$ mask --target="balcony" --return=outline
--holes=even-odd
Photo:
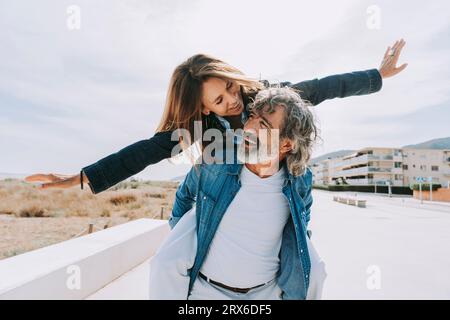
[[[370,161],[387,161],[400,162],[404,161],[402,155],[381,155],[365,154],[363,155],[346,159],[342,161],[335,164],[334,167],[343,167],[354,166],[354,165],[367,163]]]
[[[364,155],[347,159],[342,161],[335,164],[334,167],[342,167],[354,165],[359,164],[367,163],[368,161],[368,154]]]
[[[383,160],[387,161],[391,161],[395,159],[394,158],[393,155],[369,155],[369,160],[383,161]]]
[[[379,186],[382,185],[387,185],[387,181],[383,180],[369,179],[346,179],[346,182],[351,185],[375,185],[375,184]],[[394,180],[391,185],[396,186],[403,186],[403,180]]]
[[[334,173],[333,176],[335,178],[345,176],[343,177],[358,175],[366,175],[370,173],[382,173],[397,174],[401,174],[403,173],[402,168],[394,168],[372,167],[364,166],[366,167],[362,167],[348,170],[342,170]]]
[[[389,161],[402,162],[403,160],[403,158],[402,154],[400,154],[396,153],[398,154],[382,155],[369,155],[369,160],[385,161]]]

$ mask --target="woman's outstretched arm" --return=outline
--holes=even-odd
[[[289,86],[299,91],[302,98],[313,105],[317,105],[326,100],[369,94],[377,92],[382,89],[383,79],[391,77],[399,73],[405,69],[407,65],[406,63],[398,67],[396,66],[401,52],[406,42],[402,39],[396,42],[392,47],[388,47],[386,52],[378,69],[372,69],[329,76],[324,78],[305,81],[299,83],[293,84],[289,82],[284,82],[280,84],[283,86]]]
[[[179,142],[171,140],[172,131],[156,133],[152,138],[136,142],[108,156],[103,158],[92,164],[81,169],[81,173],[73,175],[45,174],[36,174],[25,178],[26,181],[31,182],[39,181],[44,182],[41,187],[44,188],[69,188],[80,184],[83,176],[83,183],[87,183],[95,195],[142,171],[148,166],[159,162],[172,156],[172,151]]]
[[[171,138],[172,131],[156,133],[151,139],[142,140],[132,144],[122,149],[117,152],[105,157],[90,165],[82,168],[82,172],[86,175],[89,181],[89,185],[93,193],[99,193],[128,178],[142,171],[148,166],[154,164],[171,157],[172,150],[178,143],[178,141],[172,141]]]
[[[382,87],[382,79],[378,69],[369,69],[371,70],[359,71],[329,76],[324,78],[305,81],[296,84],[284,83],[282,85],[287,85],[299,91],[300,96],[306,101],[315,106],[326,100],[337,98],[343,98],[353,96],[364,95],[378,92]]]

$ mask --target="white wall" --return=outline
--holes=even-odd
[[[6,259],[0,261],[0,299],[84,299],[152,256],[170,230],[166,220],[140,219],[85,236],[63,242]]]

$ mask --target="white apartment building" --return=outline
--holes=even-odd
[[[407,186],[417,183],[417,178],[419,177],[427,179],[432,176],[432,183],[439,183],[443,186],[448,186],[450,179],[450,150],[420,149],[378,148],[365,148],[343,157],[323,160],[312,167],[314,184],[324,185],[345,183],[352,185],[378,185]]]
[[[408,185],[416,183],[416,178],[421,177],[428,180],[431,177],[433,183],[437,183],[447,187],[450,180],[450,150],[417,149],[403,149],[403,166],[402,166],[404,173],[404,185]]]
[[[341,161],[341,158],[334,158],[332,159],[327,159],[313,165],[311,168],[313,175],[313,184],[324,185],[334,184],[333,183],[332,176],[334,172],[334,168],[336,163]]]
[[[344,182],[353,185],[385,185],[389,183],[394,186],[403,186],[402,154],[400,149],[388,148],[364,148],[350,155],[346,156],[335,162],[331,178],[335,183]]]

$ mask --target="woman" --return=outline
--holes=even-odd
[[[145,169],[149,165],[157,163],[172,156],[172,151],[179,142],[171,140],[172,132],[177,129],[187,129],[193,138],[195,121],[201,121],[203,132],[210,128],[216,128],[222,131],[241,128],[246,115],[243,108],[263,86],[260,82],[246,77],[241,71],[218,59],[199,54],[190,58],[176,68],[170,81],[164,113],[156,134],[152,138],[139,141],[82,169],[79,175],[37,174],[26,177],[25,181],[32,182],[39,181],[44,182],[41,187],[46,188],[56,187],[66,188],[85,183],[89,185],[94,194],[101,192]],[[303,99],[315,105],[329,99],[374,93],[381,89],[383,79],[396,75],[408,65],[404,64],[397,69],[396,65],[405,41],[401,39],[387,49],[379,69],[375,69],[332,76],[321,79],[316,79],[295,84],[281,83],[298,89]]]

